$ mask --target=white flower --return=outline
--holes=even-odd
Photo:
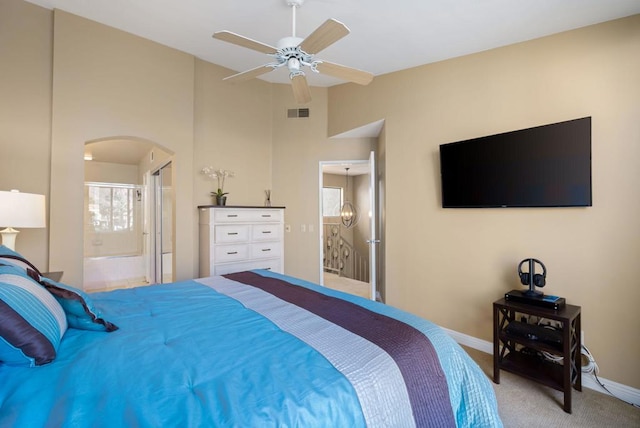
[[[217,170],[210,166],[206,166],[200,171],[207,176],[212,179],[216,179],[218,184],[217,192],[210,192],[214,195],[222,196],[226,194],[224,191],[224,183],[226,177],[233,177],[235,176],[234,172],[229,170],[217,169]]]

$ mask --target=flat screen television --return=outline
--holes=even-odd
[[[578,119],[440,145],[440,161],[442,184],[442,208],[545,207],[584,207],[592,205],[591,167],[591,116]]]

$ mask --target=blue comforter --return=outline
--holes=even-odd
[[[0,366],[0,426],[25,427],[163,427],[167,426],[220,427],[301,427],[416,426],[415,420],[403,418],[403,410],[411,406],[399,401],[386,410],[388,400],[402,400],[406,393],[389,372],[358,377],[372,366],[388,364],[388,358],[376,357],[375,364],[365,360],[366,369],[354,368],[355,362],[368,352],[379,352],[372,344],[361,342],[358,349],[342,350],[334,342],[346,343],[348,334],[320,318],[307,321],[306,310],[286,303],[262,290],[220,277],[92,294],[94,303],[108,320],[121,328],[111,333],[68,329],[52,363],[34,368]],[[481,370],[456,343],[432,323],[385,305],[323,288],[297,279],[262,271],[261,276],[278,278],[328,296],[338,297],[368,310],[403,322],[422,332],[434,346],[439,365],[446,376],[446,388],[455,425],[463,427],[501,427],[493,389]],[[331,344],[324,336],[341,337]]]

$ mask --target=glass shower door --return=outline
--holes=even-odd
[[[171,161],[158,170],[153,174],[154,190],[154,221],[153,246],[154,250],[153,259],[155,278],[155,283],[165,283],[173,281],[173,229],[173,205],[172,166]]]

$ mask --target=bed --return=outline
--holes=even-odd
[[[384,304],[335,291],[292,277],[258,270],[173,283],[89,294],[27,272],[33,283],[52,294],[66,313],[67,323],[51,360],[19,365],[14,361],[0,363],[0,426],[18,427],[166,427],[170,426],[191,427],[390,427],[415,426],[502,427],[492,386],[482,371],[448,335],[435,324]],[[20,276],[0,265],[0,284]],[[85,326],[78,309],[90,314]],[[5,314],[0,304],[0,319],[7,325]],[[10,301],[0,290],[0,303]]]

